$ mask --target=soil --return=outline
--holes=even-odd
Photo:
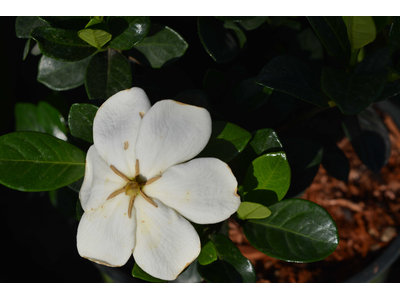
[[[230,237],[239,248],[244,256],[250,260],[255,268],[257,276],[257,282],[285,282],[289,283],[322,282],[342,282],[358,272],[376,258],[389,243],[397,236],[400,223],[400,131],[388,114],[381,114],[382,118],[388,130],[391,143],[391,154],[387,164],[377,175],[366,168],[356,155],[349,140],[345,138],[337,144],[349,159],[350,165],[349,182],[346,184],[328,175],[325,169],[321,166],[312,184],[305,192],[301,198],[310,200],[325,208],[336,222],[339,234],[339,244],[336,250],[322,261],[311,263],[290,263],[269,257],[255,249],[246,239],[241,228],[234,221],[230,219]],[[379,270],[377,265],[375,272]]]

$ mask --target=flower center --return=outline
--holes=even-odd
[[[160,175],[152,178],[146,181],[140,181],[139,178],[140,173],[139,168],[139,162],[140,161],[136,160],[135,171],[135,176],[131,179],[111,165],[110,166],[113,172],[119,176],[127,182],[125,186],[117,190],[110,194],[110,196],[105,200],[108,200],[124,192],[126,195],[131,197],[128,208],[128,217],[131,218],[131,214],[135,198],[139,193],[147,201],[151,204],[157,208],[159,206],[142,191],[143,186],[148,185],[154,182],[162,176]]]

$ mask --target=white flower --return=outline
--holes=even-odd
[[[206,145],[211,135],[211,119],[207,110],[170,100],[159,101],[152,107],[144,91],[138,87],[117,93],[107,100],[99,109],[94,119],[93,130],[94,145],[89,148],[86,159],[85,177],[79,194],[84,213],[79,224],[77,236],[77,247],[80,255],[95,262],[109,266],[121,266],[125,264],[132,253],[137,264],[150,275],[166,280],[173,280],[199,255],[201,247],[199,236],[188,220],[200,224],[216,223],[226,219],[237,210],[240,204],[240,197],[236,194],[237,182],[228,165],[215,158],[199,158],[186,162],[201,152]]]

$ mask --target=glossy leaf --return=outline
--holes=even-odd
[[[398,67],[399,69],[400,57],[400,16],[394,16],[396,17],[391,17],[393,18],[393,22],[390,29],[389,36],[389,44],[390,54],[392,58],[393,62],[397,69]]]
[[[318,80],[308,66],[301,61],[289,55],[281,55],[273,59],[262,69],[257,78],[257,82],[262,85],[288,94],[313,104],[323,107],[328,107],[328,104],[320,90],[320,85]]]
[[[198,17],[197,22],[197,27],[200,40],[208,54],[218,63],[226,63],[232,61],[236,57],[239,52],[239,46],[235,39],[233,33],[228,30],[223,26],[223,22],[214,18],[210,17]]]
[[[243,220],[250,219],[262,219],[267,217],[271,215],[271,211],[265,206],[261,204],[257,203],[249,202],[242,202],[240,206],[237,211],[238,217]]]
[[[339,240],[336,224],[328,212],[318,205],[310,201],[301,199],[287,199],[277,203],[270,207],[272,214],[268,218],[248,221],[242,226],[246,237],[255,248],[271,257],[291,262],[308,262],[319,261],[331,254],[337,247]]]
[[[15,28],[16,34],[17,37],[22,38],[30,38],[30,32],[35,28],[44,26],[48,26],[48,24],[42,20],[35,16],[20,16],[16,18]]]
[[[40,27],[32,30],[31,37],[38,42],[40,50],[43,54],[51,58],[62,61],[79,61],[95,53],[97,49],[91,46],[81,39],[79,37],[76,31],[47,27]]]
[[[290,185],[291,174],[290,167],[287,160],[286,155],[283,151],[275,152],[265,154],[255,159],[249,167],[246,173],[243,188],[245,195],[245,201],[256,202],[262,201],[275,202],[280,201],[286,194]],[[257,197],[252,196],[251,201],[246,197],[247,193],[256,191],[257,190],[261,190],[257,193]]]
[[[32,39],[30,38],[29,37],[25,45],[23,55],[23,60],[25,60],[30,50],[33,45]]]
[[[384,124],[377,113],[373,108],[369,107],[355,116],[348,116],[342,124],[345,132],[360,160],[371,170],[376,173],[378,173],[382,167],[386,164],[390,156],[390,152],[391,146],[388,132]]]
[[[172,29],[166,26],[151,24],[150,30],[145,38],[131,49],[131,55],[142,64],[156,68],[164,67],[173,63],[183,56],[188,47],[188,44],[181,35]]]
[[[240,24],[244,29],[248,31],[257,29],[259,27],[265,22],[268,20],[268,17],[264,16],[258,16],[248,20],[242,20]]]
[[[228,122],[218,121],[213,121],[212,126],[212,133],[209,142],[203,150],[197,157],[215,157],[227,162],[231,160],[241,152],[246,146],[248,142],[251,138],[251,134],[249,132],[238,126]]]
[[[111,34],[106,31],[97,29],[92,29],[89,28],[81,30],[78,32],[78,36],[83,40],[92,46],[100,50],[105,44],[111,40],[112,36]]]
[[[91,104],[81,103],[76,103],[71,106],[68,118],[68,123],[70,128],[71,134],[75,137],[80,138],[88,142],[93,144],[93,124],[94,118],[97,112],[98,108],[97,106]]]
[[[331,176],[346,183],[348,182],[349,173],[350,171],[350,167],[349,160],[340,148],[334,142],[330,142],[328,145],[324,145],[323,152],[322,164],[330,176]]]
[[[233,31],[234,32],[239,43],[239,45],[238,43],[240,49],[243,49],[246,43],[247,39],[245,34],[236,23],[236,22],[231,21],[227,21],[222,25],[227,29],[229,29]]]
[[[248,259],[243,256],[240,251],[229,238],[222,234],[214,234],[210,237],[213,242],[217,251],[218,259],[211,264],[204,266],[198,264],[197,267],[200,274],[207,282],[220,283],[254,283],[256,279],[254,268]]]
[[[38,105],[37,113],[40,124],[45,131],[45,132],[65,141],[67,140],[67,130],[64,119],[60,112],[48,103],[41,101]]]
[[[348,16],[343,18],[347,28],[347,32],[350,43],[351,48],[353,52],[360,49],[375,40],[376,36],[376,27],[373,18],[370,16]]]
[[[41,125],[38,118],[38,112],[37,114],[38,109],[36,105],[29,103],[24,103],[18,102],[20,103],[16,103],[14,111],[16,122],[16,131],[30,131],[45,132],[44,128]]]
[[[281,141],[289,163],[291,171],[291,184],[286,196],[287,197],[294,197],[300,194],[308,187],[309,187],[318,171],[323,155],[323,149],[322,145],[312,140],[300,137],[286,137],[281,139]]]
[[[361,111],[367,107],[372,103],[378,100],[383,91],[386,81],[386,74],[359,73],[349,74],[343,71],[327,67],[324,67],[322,73],[321,81],[324,92],[329,96],[331,100],[335,102],[343,114],[355,114]]]
[[[318,37],[321,41],[330,54],[347,66],[349,62],[351,53],[350,47],[350,43],[347,34],[347,28],[342,18],[338,16],[318,17],[314,16],[312,17],[306,17],[312,26],[316,33]]]
[[[42,56],[39,62],[38,73],[37,80],[45,85],[51,89],[58,91],[67,90],[72,89],[81,85],[84,83],[85,72],[90,59],[90,57],[77,62],[62,62],[51,58],[46,56]]]
[[[100,99],[105,100],[116,93],[122,90],[132,88],[132,78],[131,69],[128,61],[124,55],[113,49],[109,49],[106,51],[100,52],[93,56],[90,61],[86,70],[85,85],[89,99]]]
[[[207,265],[217,260],[217,254],[215,246],[213,242],[209,239],[207,239],[207,240],[202,248],[200,253],[197,259],[200,265]]]
[[[145,17],[139,16],[141,17],[120,17],[128,23],[128,27],[123,31],[123,33],[118,36],[110,42],[110,47],[121,50],[128,50],[141,41],[145,38],[148,33],[150,29],[150,17]]]
[[[0,183],[10,188],[22,191],[46,191],[56,189],[67,185],[84,176],[85,164],[85,153],[79,149],[72,145],[54,137],[44,133],[34,132],[14,132],[0,137]]]
[[[167,281],[160,279],[159,279],[152,276],[147,273],[138,266],[136,262],[132,270],[132,276],[147,281],[157,283],[162,283]]]
[[[232,97],[233,101],[237,104],[236,107],[237,111],[244,112],[248,112],[254,110],[258,108],[266,102],[268,98],[268,94],[264,93],[262,86],[256,83],[256,78],[252,77],[243,81],[234,89],[232,93]]]
[[[76,31],[85,28],[86,24],[90,21],[90,17],[86,16],[43,16],[39,18],[45,21],[50,25],[53,27],[69,30],[74,30]]]

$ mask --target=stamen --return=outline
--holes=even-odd
[[[122,188],[117,190],[110,194],[108,198],[107,197],[106,201],[124,192],[125,192],[125,187]]]
[[[139,163],[138,159],[136,159],[135,170],[135,177],[137,177],[138,176],[140,172],[139,167]]]
[[[142,119],[144,117],[145,113],[142,111],[140,111],[139,114],[141,117]]]
[[[139,189],[140,193],[143,197],[147,201],[151,204],[157,208],[159,206],[151,199],[140,189],[140,191]]]
[[[128,208],[128,217],[131,218],[131,216],[133,205],[136,195],[135,195],[131,197],[130,200]]]
[[[157,175],[159,176],[156,176],[144,182],[139,183],[142,185],[148,185],[154,182],[160,178],[161,178],[161,175]]]
[[[123,179],[128,182],[131,181],[129,178],[118,170],[112,165],[110,165],[110,167],[114,173],[121,177]]]

